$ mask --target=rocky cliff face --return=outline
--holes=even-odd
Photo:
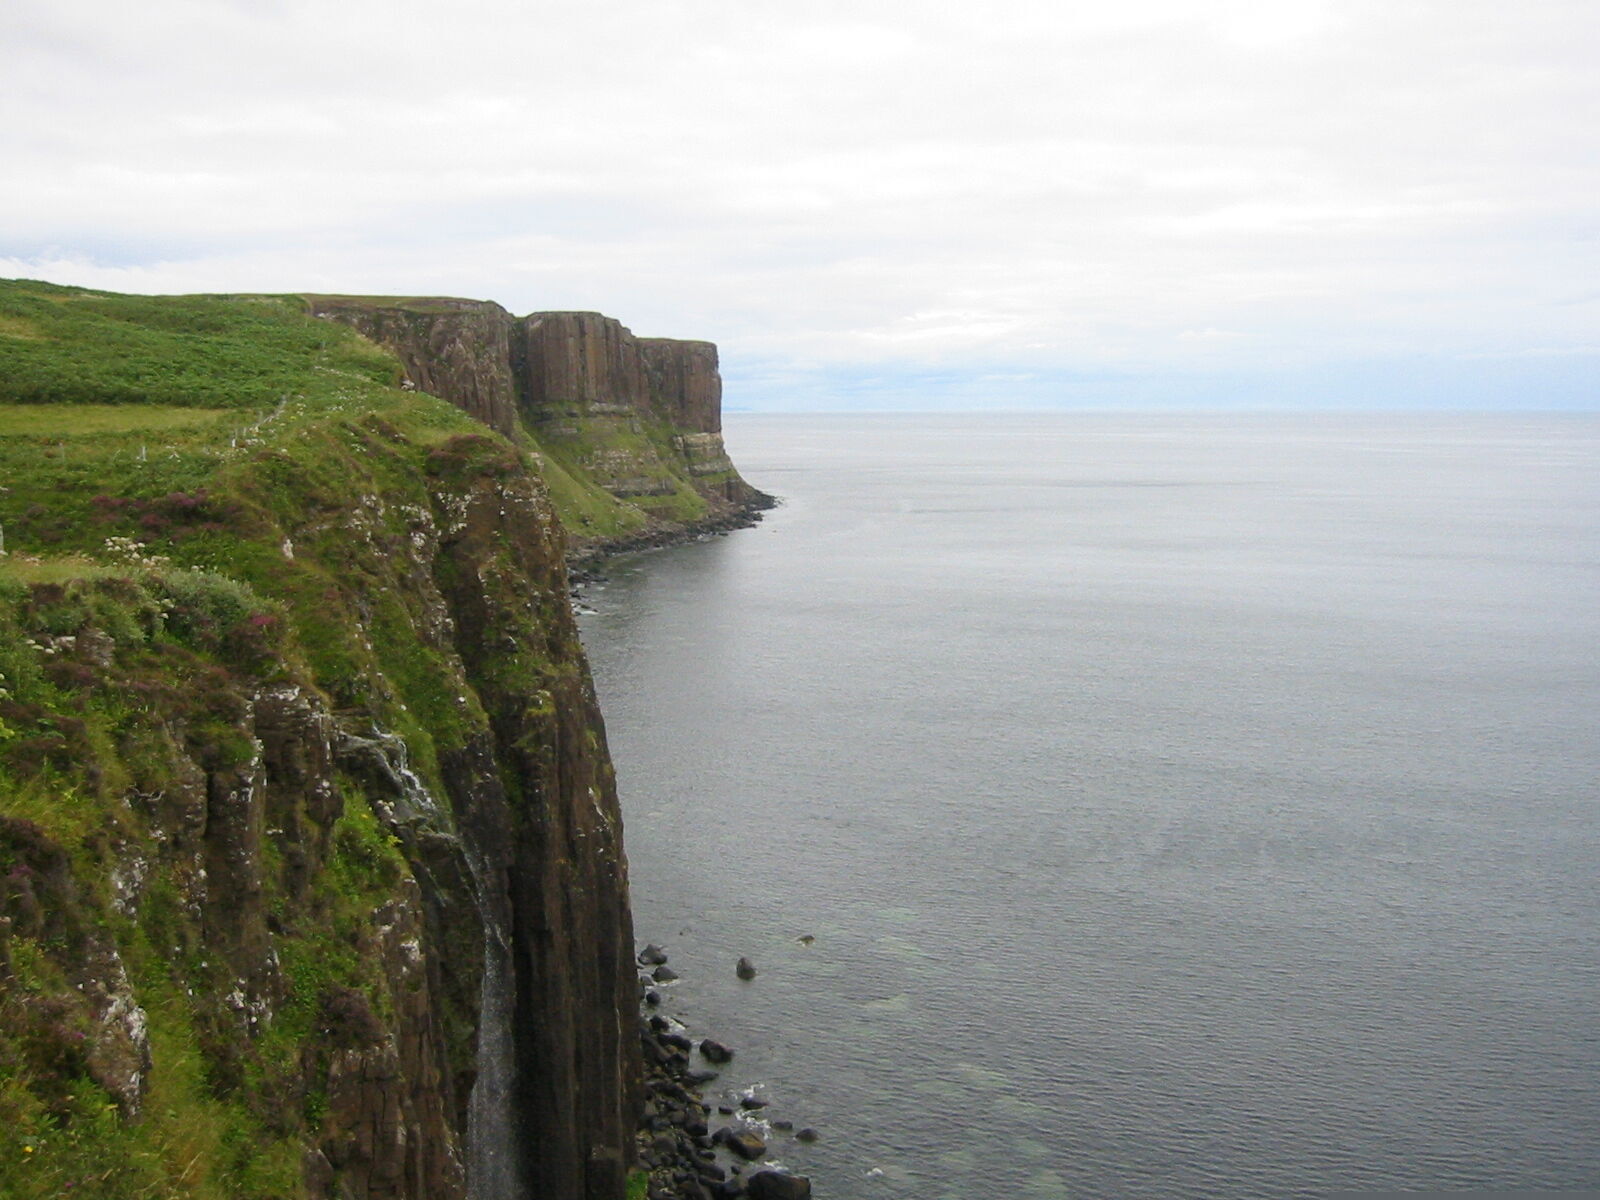
[[[314,297],[314,315],[347,323],[395,354],[402,363],[408,382],[419,390],[448,399],[481,422],[510,437],[517,427],[517,384],[512,372],[510,341],[516,323],[497,303],[443,299],[405,304],[364,301],[356,298]]]
[[[525,415],[535,422],[558,421],[583,415],[648,416],[651,412],[652,391],[644,354],[638,340],[619,322],[597,313],[534,313],[519,324],[520,376],[525,400]]]
[[[637,338],[617,320],[595,313],[551,311],[516,319],[494,304],[448,299],[396,299],[308,296],[314,314],[353,326],[403,360],[410,384],[450,401],[507,434],[521,433],[557,460],[565,472],[595,486],[622,506],[595,526],[568,525],[575,546],[643,540],[660,531],[724,527],[772,503],[742,479],[727,454],[721,434],[721,386],[716,347],[709,342]]]
[[[0,1153],[5,1194],[398,1200],[620,1200],[638,1105],[637,993],[620,819],[603,729],[566,595],[565,534],[539,470],[542,458],[434,399],[394,389],[395,366],[348,333],[256,300],[190,301],[211,326],[298,347],[298,393],[274,408],[200,417],[169,437],[127,409],[128,434],[78,430],[72,405],[42,410],[49,432],[0,446],[0,475],[27,488],[0,491],[9,556],[0,556]],[[445,305],[419,322],[380,311],[362,326],[394,340],[408,376],[465,397],[498,422],[512,393],[510,329],[491,307]],[[169,308],[62,290],[36,308],[41,323],[67,305],[81,326],[112,301],[119,337],[146,319],[155,356],[176,319]],[[94,390],[103,376],[66,367],[51,387]]]
[[[34,724],[53,709],[123,712],[114,746],[98,745],[93,722],[68,719],[58,747],[4,746],[16,776],[36,751],[64,794],[102,795],[107,816],[82,846],[25,817],[0,817],[0,965],[27,946],[27,981],[0,967],[17,1042],[45,1046],[42,1070],[70,1051],[131,1119],[172,1064],[147,1034],[147,1011],[181,992],[168,1043],[194,1035],[211,1089],[240,1103],[263,1127],[301,1142],[305,1192],[313,1197],[619,1197],[629,1159],[637,1074],[631,934],[620,823],[602,727],[567,605],[559,528],[538,484],[505,444],[469,435],[437,446],[413,496],[369,494],[274,529],[301,567],[335,556],[348,580],[329,589],[324,620],[396,642],[442,674],[443,693],[428,696],[377,661],[328,694],[306,673],[284,670],[275,645],[243,649],[162,640],[174,621],[200,621],[157,583],[120,580],[30,589],[11,633],[46,661],[35,704],[4,703],[6,720]],[[415,772],[374,691],[458,710],[445,728],[431,724],[434,764]]]
[[[649,371],[653,407],[665,415],[673,426],[687,433],[721,434],[722,387],[716,346],[710,342],[652,338],[638,341]]]

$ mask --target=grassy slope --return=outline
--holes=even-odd
[[[245,761],[253,750],[235,727],[239,695],[273,681],[315,686],[335,708],[358,706],[407,739],[417,771],[437,784],[435,753],[483,718],[458,669],[418,640],[414,597],[372,545],[409,536],[404,513],[428,506],[427,476],[443,454],[463,469],[537,466],[536,451],[512,447],[442,401],[397,389],[397,363],[350,331],[309,318],[296,298],[141,298],[16,282],[0,283],[0,589],[0,815],[66,849],[79,887],[44,897],[64,921],[1,941],[12,977],[0,969],[0,1181],[3,1195],[290,1197],[300,1194],[300,1129],[319,1118],[312,1093],[289,1116],[263,1099],[292,1086],[317,1015],[315,997],[334,987],[362,990],[384,1005],[372,966],[349,948],[406,865],[365,804],[351,792],[310,902],[315,921],[286,911],[280,953],[295,1002],[228,1072],[206,1050],[205,990],[227,981],[184,934],[179,882],[154,877],[136,917],[118,913],[106,882],[121,847],[152,836],[126,796],[159,794],[176,766],[166,721],[176,715],[205,753]],[[140,1121],[127,1123],[81,1061],[85,1014],[70,1003],[72,939],[99,933],[114,940],[147,1013],[158,1067]],[[0,840],[0,901],[31,886],[21,858]],[[104,667],[87,667],[74,636],[91,629],[108,640]]]

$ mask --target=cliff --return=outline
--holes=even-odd
[[[404,366],[407,384],[444,398],[522,444],[536,447],[549,464],[546,474],[559,500],[572,549],[577,552],[654,541],[746,523],[772,500],[743,481],[727,455],[721,432],[721,385],[716,347],[709,342],[637,338],[616,320],[597,313],[551,312],[516,318],[494,303],[440,298],[347,297],[312,295],[306,299],[314,315],[348,325],[395,354]]]
[[[636,989],[621,826],[603,728],[567,599],[565,547],[740,515],[756,498],[721,455],[715,351],[705,343],[641,342],[607,319],[571,313],[514,319],[495,306],[462,301],[313,303],[343,325],[312,317],[297,297],[129,297],[28,283],[0,283],[0,828],[0,1151],[6,1195],[617,1200],[631,1161],[639,1082]],[[660,470],[672,491],[634,490]]]

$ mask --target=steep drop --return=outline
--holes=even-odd
[[[32,284],[4,284],[0,312],[41,336],[0,344],[0,524],[9,553],[0,558],[0,1064],[0,1145],[11,1195],[53,1197],[96,1180],[125,1194],[230,1197],[617,1200],[631,1161],[639,1075],[631,927],[620,823],[604,732],[567,600],[565,546],[596,489],[569,454],[536,439],[520,409],[506,439],[503,402],[523,403],[509,331],[480,307],[447,308],[404,362],[283,298],[139,298]],[[655,416],[637,409],[640,435],[659,454]],[[461,411],[421,391],[422,379],[461,402]],[[693,486],[670,503],[715,506]]]

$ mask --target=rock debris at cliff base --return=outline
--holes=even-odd
[[[787,1136],[794,1129],[792,1122],[767,1117],[768,1101],[749,1092],[726,1092],[725,1071],[736,1055],[710,1036],[694,1041],[681,1023],[660,1014],[663,999],[652,975],[639,980],[643,1004],[638,1027],[644,1066],[645,1101],[637,1138],[640,1161],[648,1171],[650,1200],[734,1200],[741,1197],[802,1200],[812,1194],[809,1179],[767,1166],[770,1138]],[[636,962],[653,972],[668,969],[666,952],[652,942],[639,952]],[[704,1089],[722,1083],[729,1102],[713,1105],[705,1100]],[[815,1131],[808,1128],[794,1135],[796,1140],[815,1140]]]

